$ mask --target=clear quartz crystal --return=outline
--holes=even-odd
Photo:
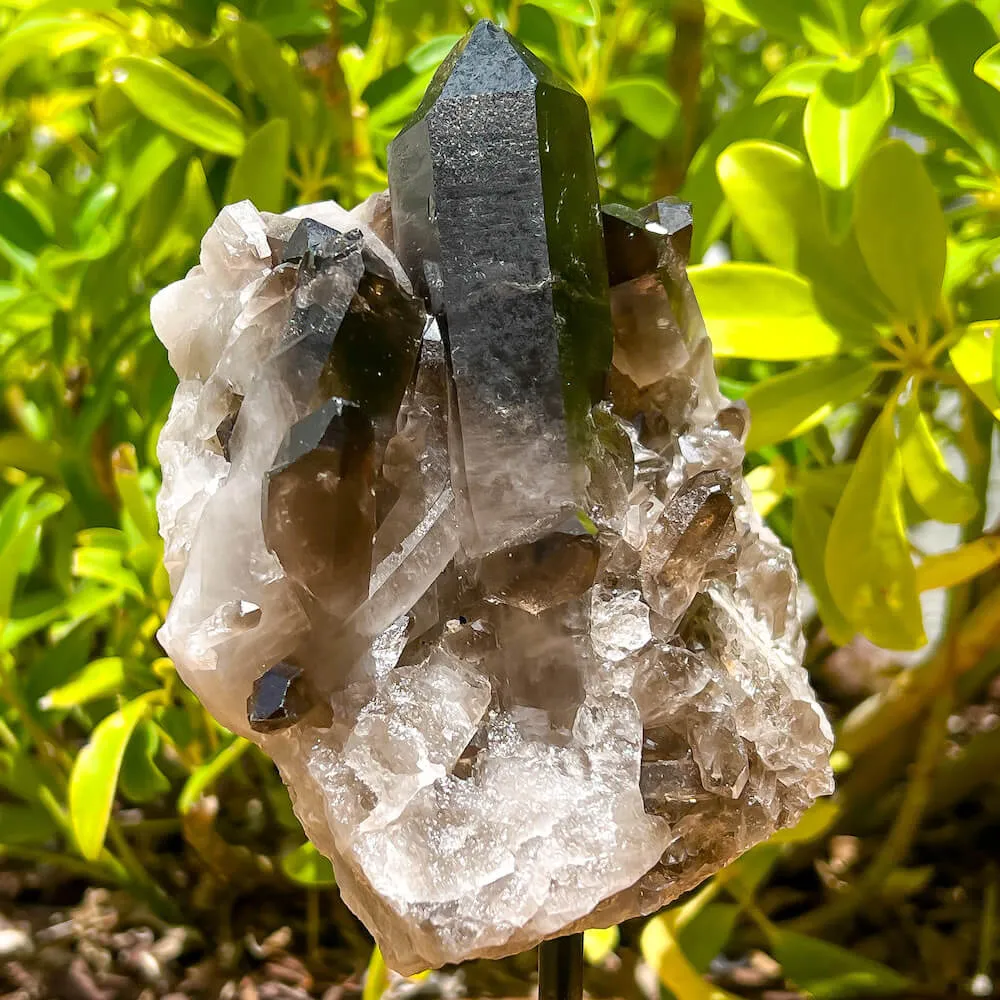
[[[243,203],[225,209],[204,239],[200,266],[153,299],[153,321],[181,381],[158,447],[164,479],[158,507],[175,601],[159,636],[181,675],[220,722],[264,747],[282,773],[305,831],[334,864],[341,893],[375,935],[389,964],[402,972],[526,950],[545,938],[651,913],[778,829],[794,823],[815,797],[831,792],[831,730],[807,682],[793,561],[754,511],[741,471],[748,414],[719,393],[708,339],[686,276],[690,216],[679,202],[662,201],[638,213],[609,208],[603,221],[615,348],[604,397],[568,431],[566,402],[531,395],[551,390],[509,359],[482,384],[523,378],[504,398],[530,402],[528,415],[496,414],[509,439],[496,453],[474,452],[495,430],[455,387],[455,356],[481,327],[466,301],[459,338],[441,288],[414,298],[413,256],[383,194],[349,212],[330,202],[274,217]],[[334,356],[342,322],[365,322],[392,345],[393,379],[413,367],[402,398],[342,378],[326,403],[282,359],[283,337],[313,334],[295,296],[302,264],[286,258],[297,220],[306,218],[350,237],[344,257],[319,260],[329,294],[316,315],[333,365],[358,363],[356,355]],[[574,470],[570,490],[530,473],[541,455],[519,447],[518,433],[543,421],[545,448],[567,457]],[[495,33],[475,43],[491,58],[503,58],[519,103],[536,67]],[[515,282],[499,325],[522,316]],[[458,268],[457,247],[443,231],[441,252]],[[588,284],[588,323],[594,320],[598,282]],[[536,326],[543,314],[533,285],[528,306]],[[378,279],[366,293],[359,266]],[[434,315],[413,332],[424,304]],[[356,411],[370,423],[337,422]],[[562,354],[552,364],[583,371]]]

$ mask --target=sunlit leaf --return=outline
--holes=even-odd
[[[619,944],[620,936],[619,927],[613,926],[608,928],[600,929],[594,928],[584,931],[584,955],[588,963],[595,966],[601,966],[609,956],[614,953]]]
[[[67,709],[119,693],[125,680],[124,663],[120,657],[102,657],[87,664],[81,672],[69,682],[51,690],[39,700],[39,707],[45,710],[52,709]]]
[[[765,265],[741,263],[733,263],[714,267],[699,266],[690,269],[690,278],[703,311],[716,355],[723,357],[744,357],[765,360],[795,360],[827,356],[838,353],[841,347],[841,337],[820,315],[809,283],[795,274]]]
[[[380,949],[376,944],[371,954],[365,977],[361,1000],[379,1000],[388,988],[389,982],[389,970],[386,965]]]
[[[334,886],[336,882],[332,866],[328,859],[318,852],[311,842],[307,841],[298,847],[282,856],[280,863],[283,872],[291,880],[301,885],[313,888]]]
[[[539,7],[547,11],[554,16],[587,27],[597,25],[600,13],[596,0],[529,0],[531,5]]]
[[[916,153],[905,142],[894,140],[881,146],[867,163],[858,180],[855,202],[855,226],[860,247],[871,274],[904,320],[927,325],[937,310],[945,271],[947,251],[947,225],[933,185]]]
[[[287,208],[284,194],[289,152],[289,128],[285,119],[277,118],[268,122],[250,136],[242,153],[231,169],[227,183],[225,194],[225,202],[230,205],[248,198],[259,211],[279,212]]]
[[[909,987],[910,981],[890,968],[850,950],[804,935],[778,929],[772,935],[772,950],[786,977],[818,1000],[837,1000],[841,998],[890,996],[901,992]]]
[[[722,952],[733,933],[741,911],[740,905],[727,903],[711,903],[702,908],[690,921],[676,930],[676,938],[684,955],[696,971],[703,974],[708,972],[711,964]]]
[[[870,362],[864,359],[836,358],[803,366],[767,379],[753,386],[743,398],[751,410],[751,424],[747,444],[748,450],[754,450],[804,433],[820,423],[841,406],[860,399],[877,375]]]
[[[996,343],[1000,338],[1000,321],[971,324],[961,338],[951,349],[950,357],[959,375],[981,402],[1000,420],[1000,394],[997,390],[995,372]]]
[[[1000,564],[1000,537],[987,535],[960,546],[956,549],[924,557],[917,568],[918,587],[922,591],[954,587],[966,582]]]
[[[685,955],[677,939],[668,913],[648,920],[639,939],[640,950],[644,959],[656,972],[662,984],[679,1000],[728,1000],[732,995],[703,978]]]
[[[796,270],[813,283],[818,304],[825,315],[847,328],[854,327],[868,339],[874,339],[871,323],[883,320],[888,304],[871,279],[852,232],[837,245],[829,238],[824,227],[818,184],[802,154],[776,143],[751,140],[734,143],[718,158],[718,178],[735,214],[765,257],[781,269]]]
[[[884,411],[869,433],[835,513],[829,533],[825,557],[826,577],[837,607],[857,630],[877,645],[890,649],[918,649],[926,643],[916,578],[903,515],[901,496],[903,482],[902,457],[896,441],[892,411]]]
[[[609,84],[604,93],[605,98],[616,102],[620,107],[624,117],[654,138],[665,138],[671,131],[676,121],[680,106],[676,97],[659,78],[652,77],[620,77]]]
[[[148,714],[160,693],[154,692],[137,698],[101,721],[91,734],[89,740],[75,758],[69,784],[69,811],[73,832],[81,854],[90,861],[96,859],[101,853],[109,821],[122,760],[129,741],[136,726]]]
[[[756,99],[760,103],[780,97],[791,97],[808,98],[813,94],[832,65],[829,59],[804,59],[792,63],[777,72],[762,88]]]
[[[974,71],[977,76],[988,83],[996,89],[1000,91],[1000,42],[978,58],[974,66]]]
[[[165,129],[211,151],[234,157],[241,153],[244,145],[243,117],[238,108],[194,76],[163,59],[138,56],[124,56],[115,60],[111,67],[112,78],[141,113]]]
[[[809,98],[805,111],[804,128],[806,147],[817,176],[833,189],[845,189],[852,183],[863,161],[882,131],[892,112],[893,92],[878,55],[873,54],[857,67],[845,69],[835,66],[828,71]]]
[[[905,480],[912,496],[923,511],[930,517],[946,523],[964,524],[976,514],[979,505],[974,492],[969,485],[960,481],[951,473],[933,436],[926,417],[920,409],[918,400],[914,397],[900,410],[900,444]]]
[[[787,487],[787,464],[779,459],[774,464],[758,466],[746,474],[745,481],[751,490],[754,508],[761,517],[765,517],[783,500]]]
[[[245,739],[238,737],[220,751],[210,760],[193,771],[187,780],[178,799],[177,808],[182,815],[190,810],[213,784],[250,748],[251,744]]]

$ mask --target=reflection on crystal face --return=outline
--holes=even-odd
[[[484,22],[457,47],[389,155],[390,188],[349,212],[330,202],[274,217],[243,203],[224,210],[204,241],[200,266],[153,301],[153,322],[181,379],[159,449],[165,477],[158,509],[175,598],[160,636],[181,674],[217,717],[270,752],[293,791],[296,811],[312,841],[333,860],[343,897],[373,931],[392,967],[408,972],[470,957],[510,955],[555,934],[610,924],[663,906],[776,829],[794,823],[815,797],[829,792],[831,732],[803,671],[795,572],[789,554],[755,515],[741,472],[748,411],[720,394],[709,343],[686,273],[691,229],[690,207],[669,198],[642,209],[599,208],[585,104],[504,32]]]

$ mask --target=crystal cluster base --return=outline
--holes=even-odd
[[[245,202],[224,209],[203,241],[200,265],[153,299],[153,323],[181,380],[159,445],[164,481],[158,509],[175,600],[159,636],[181,675],[221,723],[258,743],[278,764],[308,837],[332,860],[343,897],[374,933],[390,966],[403,972],[526,950],[545,938],[654,911],[799,815],[830,789],[831,732],[803,671],[796,574],[789,554],[756,516],[741,471],[748,413],[720,395],[705,329],[686,274],[691,218],[686,206],[666,200],[638,212],[614,206],[599,210],[585,106],[500,29],[483,23],[450,56],[417,117],[390,150],[390,189],[349,212],[330,202],[271,216]]]

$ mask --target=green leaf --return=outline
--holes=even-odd
[[[950,358],[958,374],[982,403],[1000,420],[1000,394],[996,386],[995,361],[997,350],[996,343],[1000,338],[1000,320],[969,325],[960,340],[950,349]]]
[[[617,103],[626,119],[653,137],[660,139],[665,138],[672,131],[680,109],[679,101],[669,88],[658,77],[620,77],[607,86],[604,97]]]
[[[679,1000],[729,1000],[733,995],[709,983],[689,961],[678,940],[674,923],[675,911],[670,911],[648,920],[639,938],[640,951],[644,959],[656,972],[662,984]]]
[[[742,908],[738,904],[714,903],[704,907],[689,921],[677,931],[677,940],[684,954],[696,971],[703,974],[708,972],[710,964],[722,951],[732,934]]]
[[[250,136],[243,152],[230,171],[225,192],[225,202],[230,205],[248,198],[259,211],[281,212],[288,207],[285,201],[285,185],[290,143],[288,122],[278,117],[268,122]]]
[[[828,238],[823,221],[818,182],[801,154],[775,143],[752,140],[734,143],[720,156],[716,166],[720,183],[736,215],[760,251],[777,267],[798,271],[812,282],[820,309],[838,328],[858,330],[858,336],[874,341],[873,323],[884,320],[888,305],[870,277],[853,233],[838,245]]]
[[[905,142],[894,140],[882,145],[867,163],[858,180],[855,203],[855,225],[861,251],[873,277],[904,320],[928,326],[937,309],[945,272],[947,253],[947,225],[933,185],[916,153]]]
[[[800,491],[795,504],[792,532],[792,546],[800,571],[813,593],[821,620],[833,642],[840,647],[848,644],[854,637],[856,632],[839,609],[831,591],[827,578],[826,555],[833,515],[830,509],[823,504],[815,491],[805,488]]]
[[[309,119],[302,98],[303,84],[295,71],[282,55],[280,46],[262,26],[250,21],[240,20],[235,27],[235,38],[242,68],[273,118],[284,118],[288,123],[291,139],[295,143],[306,142],[310,139]]]
[[[869,361],[850,358],[838,358],[816,363],[774,376],[753,386],[744,397],[751,410],[751,424],[747,445],[748,451],[801,435],[821,422],[838,408],[861,397],[877,375]]]
[[[457,34],[445,34],[429,40],[414,47],[406,57],[406,64],[415,73],[421,73],[436,69],[462,36]]]
[[[870,431],[834,515],[827,542],[825,558],[826,575],[835,604],[854,627],[874,643],[888,649],[911,650],[926,644],[916,579],[903,513],[901,495],[903,482],[902,459],[894,434],[894,416],[891,409],[884,411]]]
[[[94,660],[85,666],[81,672],[69,682],[47,692],[39,701],[39,707],[44,710],[57,709],[69,709],[102,698],[117,694],[121,689],[125,679],[124,662],[120,657],[105,657]]]
[[[221,750],[210,760],[193,771],[187,780],[178,799],[177,808],[180,814],[185,814],[196,804],[211,785],[251,747],[249,740],[238,737]]]
[[[756,98],[757,104],[781,97],[808,98],[814,93],[833,64],[830,59],[804,59],[792,63],[778,71],[763,87]]]
[[[69,783],[69,810],[72,829],[80,851],[85,859],[94,860],[100,855],[109,822],[123,756],[134,729],[152,708],[154,701],[162,697],[161,692],[151,692],[132,701],[100,722],[74,761]]]
[[[42,846],[60,831],[47,811],[36,805],[17,805],[5,802],[0,813],[0,845],[12,846],[25,845],[36,847]]]
[[[976,75],[996,89],[1000,91],[1000,44],[997,44],[979,57],[974,65],[974,71]]]
[[[1000,93],[977,74],[975,68],[981,55],[998,44],[997,32],[990,20],[974,3],[960,2],[948,7],[928,23],[927,29],[935,54],[952,86],[957,93],[961,109],[981,135],[995,147],[1000,146]]]
[[[160,736],[154,724],[148,720],[143,720],[137,727],[127,746],[120,769],[119,786],[122,793],[129,801],[136,803],[144,803],[156,801],[171,789],[170,782],[155,763],[155,759],[160,743]]]
[[[1000,536],[986,535],[949,551],[924,557],[917,568],[918,586],[921,592],[942,588],[950,588],[966,582],[1000,564]]]
[[[881,133],[892,112],[893,91],[878,56],[873,54],[857,67],[849,69],[831,68],[809,98],[805,111],[804,128],[806,147],[818,178],[834,190],[844,190],[852,184],[861,165]]]
[[[912,496],[919,506],[929,517],[945,523],[965,524],[976,514],[979,504],[972,488],[959,480],[951,473],[933,436],[927,418],[920,408],[918,398],[912,397],[900,412],[900,445],[905,480]]]
[[[798,275],[765,265],[742,263],[732,263],[714,267],[697,266],[690,269],[689,275],[705,317],[716,355],[722,357],[740,357],[764,360],[795,360],[834,355],[841,349],[840,335],[819,314],[810,284]]]
[[[137,56],[123,56],[114,61],[111,68],[113,79],[142,114],[163,128],[208,150],[232,157],[239,156],[244,146],[244,128],[242,115],[238,108],[195,77],[162,59]]]
[[[801,0],[793,5],[785,0],[710,0],[711,6],[731,16],[748,23],[762,27],[768,32],[791,41],[800,42],[805,41],[803,21],[818,14],[816,6],[811,0]]]
[[[311,842],[307,841],[298,847],[282,856],[280,862],[283,873],[292,881],[309,888],[326,887],[334,886],[336,882],[332,866],[328,859],[318,852]]]
[[[890,996],[901,992],[910,986],[909,980],[886,966],[851,951],[818,939],[776,928],[771,936],[772,950],[786,977],[818,1000],[837,1000],[854,997]]]
[[[593,27],[598,23],[600,12],[595,0],[529,0],[530,4],[545,10],[554,16],[586,27]]]

